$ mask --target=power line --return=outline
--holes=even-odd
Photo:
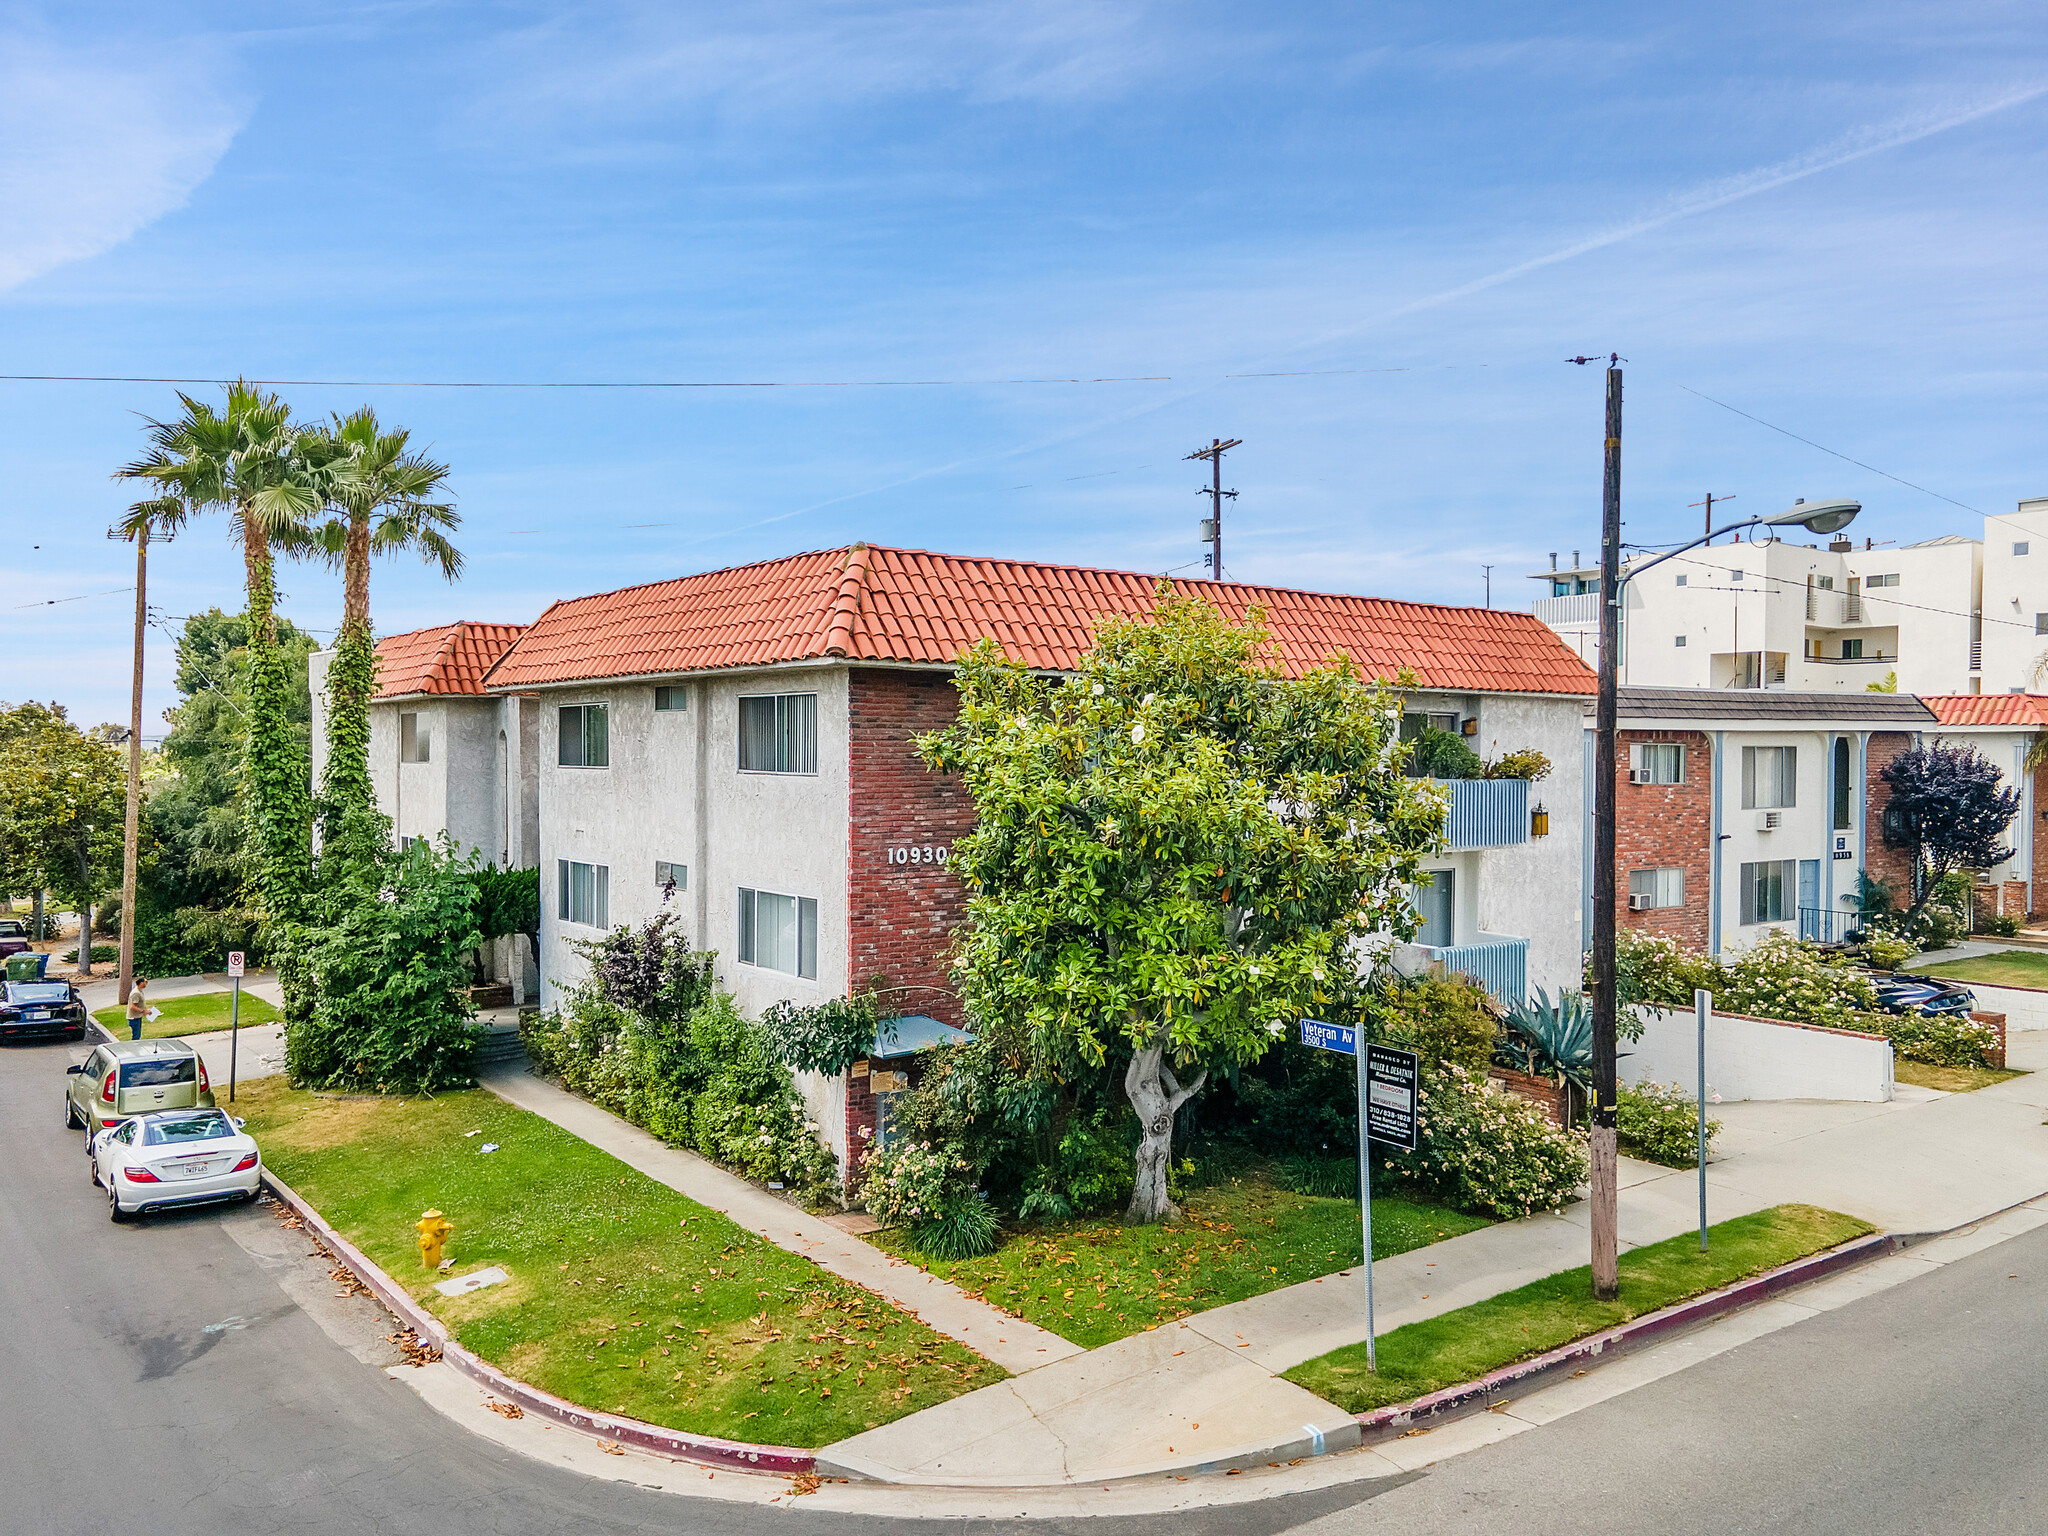
[[[602,390],[819,389],[1084,385],[1177,381],[1174,375],[1039,377],[972,379],[734,380],[539,381],[278,379],[183,376],[87,376],[40,374],[0,374],[0,382],[43,382],[138,383],[181,385],[227,385],[239,382],[277,387],[470,389],[589,389]],[[1417,370],[1401,367],[1397,368],[1230,373],[1214,376],[1226,379],[1282,378],[1404,373]]]
[[[120,593],[131,592],[135,589],[132,585],[89,594],[81,594],[63,598],[46,600],[29,604],[13,605],[16,611],[55,605]]]

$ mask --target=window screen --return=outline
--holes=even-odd
[[[1658,784],[1679,784],[1684,782],[1685,747],[1677,743],[1640,743],[1631,746],[1631,766],[1639,775],[1648,774],[1647,782]]]
[[[563,921],[601,928],[608,928],[608,867],[574,861],[558,860],[558,914]]]
[[[817,773],[817,695],[813,693],[741,697],[739,770],[746,772],[813,774]]]
[[[679,712],[686,711],[688,707],[688,691],[686,687],[679,685],[673,686],[658,686],[655,690],[655,710],[659,712]]]
[[[608,767],[608,710],[606,705],[564,706],[558,710],[558,765],[576,767]]]
[[[1742,806],[1746,809],[1768,809],[1793,807],[1796,803],[1796,748],[1789,746],[1772,747],[1743,747],[1742,752]]]
[[[1684,906],[1684,874],[1680,867],[1632,870],[1629,877],[1629,891],[1632,907],[1642,904],[1636,898],[1648,898],[1647,906],[1658,908],[1675,908]]]
[[[812,979],[817,976],[817,901],[747,888],[739,888],[738,945],[740,963]]]

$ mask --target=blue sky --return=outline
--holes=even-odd
[[[381,632],[457,617],[522,621],[558,597],[861,539],[963,552],[1199,572],[1196,445],[1235,435],[1225,566],[1237,578],[1447,602],[1480,602],[1488,562],[1496,605],[1526,606],[1547,552],[1595,544],[1602,378],[1561,359],[1615,348],[1628,360],[1624,502],[1632,540],[1691,531],[1702,492],[1740,496],[1735,513],[1846,493],[1867,503],[1857,534],[1904,540],[1983,527],[1970,512],[1805,447],[1701,400],[1688,386],[1984,512],[2046,493],[2043,250],[2048,248],[2048,33],[2028,4],[1438,5],[776,4],[0,7],[0,373],[524,382],[943,380],[933,387],[642,390],[286,388],[304,416],[370,403],[453,464],[470,570],[454,591],[419,568],[380,566],[371,595]],[[59,698],[87,722],[125,716],[132,557],[102,532],[128,498],[107,476],[175,399],[159,384],[0,383],[0,698]],[[222,526],[202,526],[152,557],[152,602],[169,616],[239,603],[239,567]],[[287,569],[285,612],[321,630],[337,622],[331,574]],[[170,698],[167,640],[152,648],[147,731]]]

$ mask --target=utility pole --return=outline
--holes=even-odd
[[[147,619],[146,564],[150,532],[146,522],[134,534],[137,551],[134,630],[124,838],[124,855],[119,962],[119,1001],[125,1005],[132,989],[138,884],[141,731],[143,706],[144,650]],[[81,974],[89,974],[90,934],[81,936]]]
[[[1593,1097],[1590,1140],[1590,1207],[1592,1291],[1596,1301],[1618,1297],[1618,1149],[1616,1069],[1617,1029],[1616,941],[1617,656],[1620,612],[1620,483],[1623,380],[1618,355],[1610,354],[1606,385],[1601,564],[1601,634],[1596,725],[1593,974]]]
[[[1704,507],[1704,526],[1707,539],[1711,539],[1713,528],[1713,509],[1717,501],[1724,502],[1731,499],[1737,499],[1736,495],[1717,497],[1712,493],[1707,493],[1702,503],[1689,504],[1690,507]]]
[[[1492,567],[1489,563],[1482,566],[1485,582],[1485,606],[1490,610],[1491,605],[1490,594],[1490,574]]]
[[[1227,497],[1235,500],[1238,491],[1221,489],[1220,470],[1224,452],[1241,445],[1242,440],[1212,439],[1211,445],[1185,456],[1190,460],[1209,460],[1212,465],[1212,486],[1198,493],[1211,497],[1213,514],[1203,522],[1202,539],[1212,545],[1208,560],[1213,580],[1223,580],[1221,501]]]

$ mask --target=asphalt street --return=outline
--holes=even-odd
[[[342,1300],[302,1241],[261,1208],[195,1213],[116,1227],[88,1177],[80,1133],[60,1129],[63,1069],[83,1048],[51,1046],[0,1051],[0,1532],[15,1533],[407,1533],[706,1532],[920,1536],[963,1529],[963,1521],[892,1521],[805,1510],[712,1503],[585,1477],[507,1451],[440,1416],[380,1367],[396,1360],[370,1303]],[[1271,1536],[1299,1528],[1339,1536],[1355,1531],[1654,1532],[1944,1532],[1944,1536],[2048,1530],[2048,1431],[2041,1306],[2048,1296],[2048,1230],[1750,1344],[1598,1407],[1408,1478],[1174,1516],[1031,1522],[1031,1529],[1119,1536]]]

